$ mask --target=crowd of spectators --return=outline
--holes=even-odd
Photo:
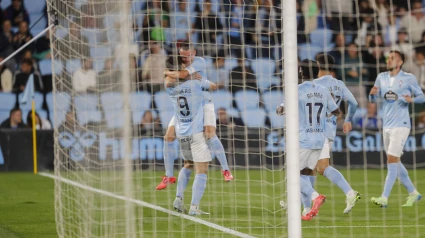
[[[283,32],[281,0],[179,0],[171,1],[149,0],[135,0],[128,5],[132,13],[127,22],[123,22],[114,2],[101,0],[70,1],[66,19],[61,19],[59,26],[38,39],[15,57],[0,67],[0,91],[20,93],[24,90],[30,74],[34,74],[36,91],[47,93],[52,89],[52,76],[43,72],[42,62],[56,59],[61,66],[57,72],[60,79],[57,90],[77,94],[121,91],[120,79],[122,62],[117,61],[121,52],[122,23],[131,27],[127,37],[131,40],[128,64],[132,91],[142,90],[154,94],[163,90],[163,75],[166,55],[176,54],[176,43],[188,39],[195,44],[198,55],[206,58],[208,79],[218,84],[220,89],[230,91],[233,95],[240,90],[257,90],[260,94],[268,90],[281,89],[283,69],[282,50]],[[297,35],[300,52],[298,56],[303,57],[302,49],[308,49],[308,57],[313,58],[316,53],[327,52],[336,58],[335,77],[344,81],[359,101],[363,113],[355,123],[356,127],[376,128],[380,125],[379,114],[380,109],[368,104],[367,95],[378,74],[386,70],[386,56],[390,50],[399,50],[407,56],[402,69],[415,75],[421,88],[425,91],[425,0],[360,0],[356,1],[326,0],[297,0]],[[0,42],[0,61],[34,37],[29,28],[32,23],[23,0],[13,0],[10,5],[2,10]],[[244,124],[235,114],[225,116],[222,109],[217,114],[228,123]],[[424,125],[424,107],[419,106],[415,109],[418,127]],[[148,120],[153,115],[145,115],[140,120]],[[52,47],[57,48],[56,55],[52,55]],[[268,75],[264,75],[264,68],[269,68]],[[157,123],[158,118],[151,119]]]

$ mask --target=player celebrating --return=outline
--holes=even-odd
[[[330,71],[332,71],[336,60],[330,55],[324,54],[320,54],[316,57],[317,61],[317,65],[319,69],[318,76],[319,78],[314,80],[315,83],[329,89],[338,107],[340,106],[342,100],[348,102],[348,110],[343,127],[343,132],[346,134],[352,130],[352,126],[351,122],[358,105],[356,100],[343,82],[332,77]],[[329,165],[331,145],[336,136],[336,132],[337,128],[336,124],[337,118],[334,116],[326,118],[327,125],[326,129],[327,133],[327,137],[318,161],[316,168],[317,172],[327,178],[341,189],[346,195],[346,203],[347,205],[344,211],[345,214],[349,213],[361,197],[359,193],[353,190],[341,173],[333,167]],[[310,206],[305,206],[311,204],[309,200],[303,199],[304,208],[304,212],[308,212],[310,210]],[[313,173],[313,176],[309,176],[311,184],[314,187],[316,177]]]
[[[314,62],[306,59],[302,61],[299,73],[299,79],[309,80],[302,83],[298,86],[299,111],[300,156],[300,169],[302,174],[310,174],[315,168],[326,138],[326,111],[330,111],[332,115],[339,116],[339,111],[338,106],[334,102],[330,93],[327,89],[310,81],[314,78],[310,70]],[[326,197],[317,193],[311,185],[310,181],[301,175],[300,182],[302,195],[307,197],[313,201],[313,205],[310,211],[306,214],[301,215],[303,220],[310,220],[318,214],[320,206],[325,202]],[[276,112],[279,116],[284,114],[284,102],[277,108]]]
[[[207,138],[207,143],[211,151],[217,158],[222,168],[222,172],[226,182],[234,179],[229,169],[226,156],[223,145],[216,135],[216,119],[214,107],[209,93],[207,90],[204,94],[204,103],[203,101],[204,109],[204,133]],[[186,78],[195,73],[197,73],[202,76],[202,78],[206,79],[206,64],[203,58],[199,57],[195,57],[196,51],[188,41],[185,41],[180,44],[179,52],[183,62],[186,67],[184,70],[176,71],[171,71],[165,72],[166,75],[173,78]],[[173,175],[175,152],[173,145],[175,138],[175,121],[173,117],[170,123],[164,138],[165,141],[164,146],[164,160],[166,172],[161,183],[155,188],[159,190],[165,189],[169,183],[174,183],[175,179]],[[212,84],[210,90],[216,90],[215,84]]]
[[[425,102],[425,97],[414,75],[405,72],[401,70],[403,64],[405,59],[404,54],[398,51],[390,51],[387,63],[387,72],[380,73],[377,77],[374,86],[371,90],[369,96],[369,100],[374,104],[377,98],[384,99],[382,104],[384,113],[383,120],[383,135],[384,147],[387,157],[388,170],[383,192],[381,196],[371,198],[372,203],[376,204],[382,207],[387,207],[389,195],[397,177],[409,192],[406,203],[402,206],[409,207],[421,199],[421,196],[414,186],[409,177],[406,169],[399,159],[403,153],[403,148],[410,131],[411,125],[408,107],[409,103],[421,103]]]
[[[203,89],[209,89],[208,81],[189,80],[183,81],[175,80],[167,77],[165,83],[166,90],[172,102],[174,108],[175,124],[175,131],[180,143],[180,147],[186,163],[179,173],[177,190],[177,194],[173,206],[178,212],[186,212],[183,201],[183,194],[188,182],[191,172],[190,168],[194,165],[196,174],[192,189],[192,197],[191,206],[189,211],[189,215],[196,215],[209,214],[199,210],[199,204],[206,187],[208,166],[211,160],[211,156],[203,134],[204,127],[203,110]],[[179,64],[173,58],[175,57],[170,57],[167,61],[167,68],[178,70]]]

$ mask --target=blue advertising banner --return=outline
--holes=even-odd
[[[227,154],[229,165],[247,166],[282,165],[284,161],[285,140],[282,130],[254,129],[248,129],[241,127],[228,128],[220,127],[217,133],[222,142]],[[88,161],[99,163],[124,159],[124,152],[123,139],[119,137],[114,137],[106,132],[97,133],[90,131],[70,131],[57,133],[59,148],[57,155],[64,164],[69,164],[72,169],[72,163],[80,163],[83,167]],[[386,160],[386,156],[383,149],[383,140],[379,131],[362,131],[354,130],[347,135],[338,134],[332,146],[332,161],[334,165],[364,168],[365,163],[370,168],[382,168]],[[22,130],[0,130],[0,171],[32,171],[32,143],[31,130],[24,129]],[[147,136],[142,136],[132,139],[132,150],[131,157],[135,165],[140,165],[144,168],[163,165],[163,140],[162,131],[153,135]],[[402,160],[407,166],[415,164],[416,168],[425,168],[425,131],[418,131],[414,134],[411,134],[405,144]],[[53,170],[54,150],[54,144],[53,131],[37,131],[37,141],[39,164],[40,170]],[[177,140],[174,147],[178,152],[178,145]],[[217,163],[216,159],[213,163]]]

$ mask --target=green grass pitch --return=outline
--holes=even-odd
[[[316,218],[308,222],[302,222],[303,230],[303,237],[353,237],[357,238],[368,237],[424,237],[425,219],[425,200],[409,208],[401,208],[407,195],[404,187],[397,182],[392,191],[388,208],[382,209],[370,203],[370,197],[380,195],[387,170],[343,170],[342,172],[355,189],[364,196],[349,215],[343,215],[345,197],[339,189],[323,177],[318,177],[316,191],[327,195],[327,201]],[[229,183],[224,182],[219,171],[211,169],[206,192],[201,204],[203,210],[211,212],[211,215],[199,218],[213,223],[257,237],[287,237],[287,225],[286,212],[279,207],[279,201],[283,197],[285,189],[284,174],[280,171],[260,170],[238,170],[234,172],[236,180]],[[54,183],[52,179],[29,173],[0,173],[0,237],[10,238],[21,237],[30,238],[35,237],[57,237],[54,208]],[[203,225],[148,208],[135,205],[137,237],[232,237],[227,234]],[[154,191],[163,171],[154,172],[142,171],[134,174],[135,185],[134,198],[172,210],[172,203],[174,199],[176,185],[172,185],[168,190]],[[103,215],[122,217],[124,202],[113,198],[107,198],[98,193],[90,197],[93,204],[88,204],[93,210],[92,216],[95,221],[105,222]],[[114,226],[114,230],[109,230],[91,225],[90,232],[97,235],[117,234],[124,229],[125,225],[118,221]],[[425,170],[408,171],[419,191],[425,191]],[[98,185],[103,189],[120,193],[120,182],[112,180]],[[190,203],[193,174],[185,195],[185,204]],[[105,205],[112,208],[101,212],[94,209]],[[89,193],[78,188],[74,191]]]

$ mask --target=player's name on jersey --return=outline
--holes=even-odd
[[[321,93],[315,92],[313,93],[308,93],[307,96],[308,99],[315,97],[319,98],[323,98],[323,95]]]
[[[306,133],[322,133],[325,131],[321,128],[308,128],[307,130],[306,128]]]
[[[188,123],[193,121],[193,119],[189,118],[185,119],[180,119],[180,122],[183,123]]]
[[[171,96],[174,96],[180,94],[190,94],[192,93],[190,88],[185,88],[187,89],[182,89],[178,91],[176,90],[170,93]]]
[[[335,91],[342,91],[342,89],[338,86],[334,85],[336,86],[331,87],[333,86],[327,88],[332,92]]]

